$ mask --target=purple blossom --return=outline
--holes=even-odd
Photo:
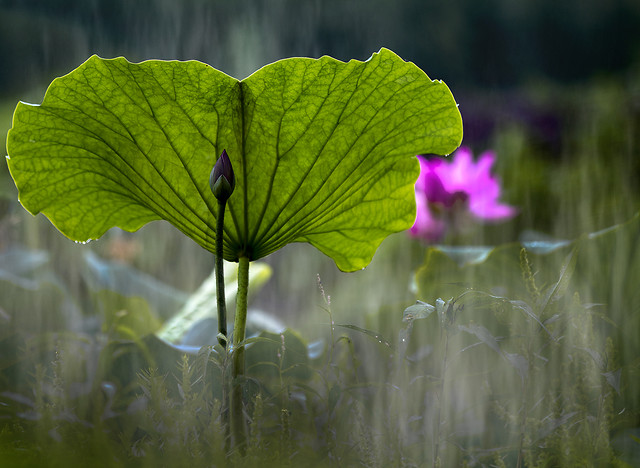
[[[500,190],[499,180],[490,173],[496,158],[494,151],[483,152],[475,163],[470,148],[461,147],[448,159],[419,157],[421,172],[415,187],[417,210],[416,220],[409,232],[412,236],[421,238],[429,242],[437,242],[443,239],[447,232],[461,233],[472,222],[496,222],[513,217],[517,212],[516,208],[499,202]]]
[[[233,169],[229,158],[225,148],[220,155],[211,172],[209,181],[211,190],[216,198],[221,201],[225,201],[230,197],[234,190],[235,186],[235,178]]]

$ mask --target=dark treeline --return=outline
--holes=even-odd
[[[415,62],[435,77],[443,79],[452,87],[503,88],[540,78],[564,82],[578,81],[595,73],[616,73],[640,61],[640,2],[633,0],[485,0],[426,1],[422,0],[328,0],[324,1],[278,0],[187,0],[179,1],[145,0],[0,0],[0,93],[5,96],[30,87],[44,85],[57,75],[71,70],[93,53],[108,57],[122,55],[134,61],[152,58],[201,60],[241,78],[260,66],[283,57],[331,55],[342,60],[353,58],[364,59],[383,46],[391,48],[404,58]]]

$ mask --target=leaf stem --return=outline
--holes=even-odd
[[[218,321],[218,333],[217,338],[220,345],[226,350],[228,341],[227,334],[227,318],[225,294],[224,268],[223,261],[223,237],[224,215],[226,204],[226,200],[218,200],[218,212],[216,228],[216,245],[215,264],[216,286]]]
[[[444,406],[445,394],[445,382],[448,363],[449,331],[446,326],[444,329],[444,337],[445,341],[441,375],[439,385],[439,396],[437,392],[438,404],[436,412],[435,424],[437,424],[436,429],[435,427],[433,462],[433,466],[443,466],[440,457],[440,451],[442,438],[442,428],[443,424],[442,415],[442,407]]]
[[[232,371],[233,381],[232,406],[232,428],[235,446],[244,452],[244,443],[246,438],[245,423],[243,412],[243,380],[245,369],[244,344],[247,316],[247,297],[249,277],[249,258],[243,256],[239,258],[238,277],[238,286],[236,302],[236,310],[234,322],[233,339],[233,366]]]
[[[227,320],[225,290],[223,247],[223,237],[224,215],[226,204],[226,200],[222,200],[218,199],[218,214],[216,222],[216,242],[215,263],[216,291],[218,322],[218,331],[217,340],[226,352],[228,343],[227,330]],[[230,439],[229,402],[229,393],[225,390],[223,393],[223,412],[222,417],[226,433],[225,442],[225,451],[229,451]]]

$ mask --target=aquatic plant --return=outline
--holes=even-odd
[[[231,355],[216,344],[214,275],[210,276],[194,296],[186,293],[209,274],[211,257],[166,223],[156,223],[136,233],[109,232],[103,240],[80,246],[66,240],[41,216],[33,219],[17,206],[13,188],[7,217],[0,219],[1,242],[10,249],[0,253],[0,456],[7,466],[281,466],[586,466],[640,466],[640,339],[640,248],[638,206],[636,141],[629,130],[639,123],[626,92],[604,94],[601,81],[590,90],[584,86],[558,89],[552,101],[562,115],[561,152],[542,145],[514,121],[496,129],[490,144],[500,156],[500,176],[509,190],[507,199],[524,213],[512,222],[482,228],[488,246],[444,245],[424,247],[401,234],[389,237],[365,271],[345,276],[317,251],[297,245],[268,260],[275,273],[262,307],[287,317],[296,328],[251,332],[251,319],[259,316],[257,309],[248,312],[243,399],[247,425],[246,454],[228,445],[225,391],[230,391]],[[110,240],[122,236],[143,246],[127,266],[100,260]],[[238,263],[225,263],[227,301],[236,300]],[[319,270],[324,282],[321,298],[300,288]],[[255,287],[270,268],[260,262],[251,262],[250,285]],[[204,332],[205,340],[181,341],[197,332]],[[210,155],[208,172],[223,148]],[[465,98],[460,107],[465,116],[470,104]],[[212,193],[204,174],[203,193]]]
[[[20,203],[32,214],[43,212],[61,232],[82,243],[99,237],[114,226],[133,232],[150,221],[164,218],[204,248],[229,261],[238,262],[238,285],[233,342],[234,379],[244,374],[244,348],[249,264],[292,242],[308,242],[333,259],[340,270],[353,271],[366,267],[385,236],[409,228],[415,216],[413,185],[419,173],[415,153],[448,154],[459,145],[463,134],[460,113],[448,88],[385,48],[366,61],[341,62],[329,57],[285,59],[264,67],[240,81],[202,63],[153,60],[135,64],[121,58],[105,60],[95,56],[69,74],[52,82],[41,105],[18,104],[7,140],[9,170],[19,190]],[[239,444],[243,440],[241,385],[234,385],[234,433]],[[219,341],[226,345],[225,305],[219,290]]]
[[[437,242],[443,239],[447,233],[462,233],[470,222],[495,222],[512,218],[517,212],[516,208],[499,202],[501,190],[499,180],[490,172],[496,160],[494,151],[487,151],[481,154],[475,164],[471,150],[467,147],[460,147],[449,160],[433,157],[428,159],[419,157],[421,172],[415,186],[417,211],[416,220],[410,230],[410,234],[430,242]]]
[[[237,448],[227,449],[222,398],[210,388],[219,379],[229,355],[204,348],[197,355],[164,357],[168,370],[140,367],[127,385],[112,385],[103,373],[97,378],[73,368],[91,355],[79,352],[88,339],[61,333],[50,362],[37,364],[29,380],[32,393],[0,393],[0,413],[9,420],[0,433],[0,448],[9,464],[24,459],[31,465],[65,466],[82,459],[113,466],[157,466],[158,462],[178,466],[403,466],[463,466],[468,465],[525,466],[623,466],[610,432],[621,422],[620,407],[633,411],[631,388],[638,364],[620,365],[620,354],[606,335],[604,305],[586,302],[585,286],[579,277],[592,259],[593,250],[606,252],[614,239],[635,243],[640,217],[628,223],[566,243],[510,244],[492,250],[461,267],[436,246],[418,276],[419,296],[426,301],[392,312],[393,326],[364,328],[335,322],[328,291],[319,283],[327,323],[323,330],[324,344],[318,353],[292,330],[260,335],[247,350],[247,370],[244,391],[249,424],[245,455]],[[473,277],[474,288],[442,281],[453,274]],[[117,355],[107,347],[101,350],[101,362]],[[635,270],[628,286],[634,288],[638,262],[630,261]],[[452,294],[433,300],[432,290]],[[493,285],[503,287],[500,296]]]

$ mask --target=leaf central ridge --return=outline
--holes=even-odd
[[[93,56],[74,71],[52,82],[41,105],[18,104],[7,140],[8,164],[24,207],[33,214],[43,212],[62,233],[79,242],[99,237],[114,225],[133,232],[152,220],[165,219],[208,251],[215,252],[216,201],[209,189],[208,176],[221,151],[225,148],[236,173],[236,191],[228,201],[224,227],[224,259],[235,262],[243,256],[255,261],[292,242],[308,242],[330,256],[343,271],[354,271],[365,267],[386,235],[411,227],[415,217],[414,185],[420,168],[414,155],[422,153],[449,154],[461,143],[462,123],[456,102],[444,83],[431,80],[423,71],[384,48],[366,61],[341,62],[330,57],[285,59],[263,67],[243,80],[237,80],[203,63],[153,60],[133,64],[123,58],[105,59]]]

